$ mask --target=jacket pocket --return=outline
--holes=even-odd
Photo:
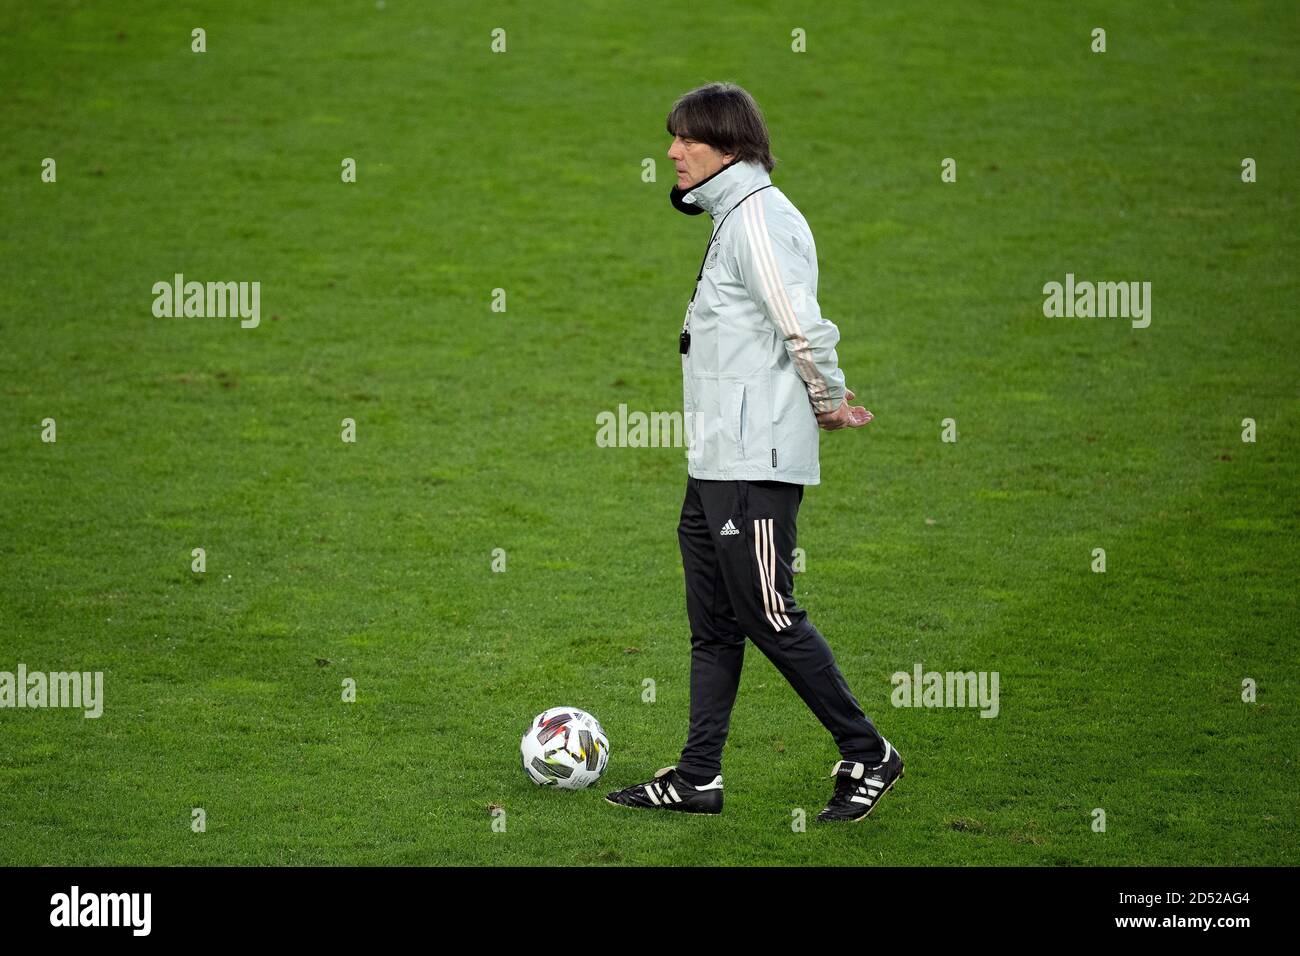
[[[765,476],[772,474],[773,468],[771,461],[773,446],[771,372],[765,369],[746,377],[743,383],[743,397],[740,428],[741,446],[738,450],[741,463],[747,471]]]
[[[729,389],[729,399],[727,409],[727,431],[729,436],[734,442],[735,453],[738,461],[743,462],[744,458],[744,445],[746,438],[745,420],[746,408],[746,387],[744,382],[732,382]]]

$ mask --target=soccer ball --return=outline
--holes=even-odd
[[[583,789],[595,783],[605,771],[609,755],[609,741],[599,722],[589,714],[574,707],[556,707],[547,710],[537,716],[526,730],[521,741],[521,762],[528,777],[538,786],[553,786],[565,789]]]

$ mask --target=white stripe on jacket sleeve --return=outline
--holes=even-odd
[[[776,254],[767,225],[764,207],[761,197],[753,197],[743,203],[743,220],[749,245],[753,271],[759,280],[764,298],[783,337],[789,344],[788,350],[798,373],[805,383],[814,406],[819,411],[833,410],[829,384],[819,368],[813,356],[813,349],[802,328],[799,318],[782,280]]]

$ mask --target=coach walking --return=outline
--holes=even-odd
[[[816,298],[818,276],[815,243],[804,217],[769,179],[775,165],[764,118],[750,94],[733,84],[713,83],[682,95],[667,118],[677,182],[669,194],[674,207],[689,216],[707,212],[714,224],[680,336],[686,421],[690,430],[687,489],[678,527],[692,640],[689,735],[677,766],[661,769],[652,780],[609,794],[606,799],[622,806],[696,813],[720,813],[723,805],[721,757],[741,674],[746,634],[777,667],[833,737],[842,758],[834,767],[835,790],[819,821],[859,820],[866,816],[903,773],[903,760],[865,715],[836,664],[830,646],[794,600],[791,556],[796,544],[796,520],[805,485],[819,484],[818,429],[860,428],[872,419],[870,411],[853,405],[837,362],[838,328],[821,315]]]

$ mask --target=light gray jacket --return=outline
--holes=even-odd
[[[818,269],[814,239],[804,217],[779,189],[773,186],[749,195],[772,181],[761,163],[735,163],[682,196],[682,202],[697,204],[712,216],[716,239],[708,254],[696,297],[686,313],[691,345],[682,359],[685,422],[688,434],[688,475],[699,479],[772,480],[808,485],[819,484],[819,429],[814,413],[838,409],[844,398],[844,379],[835,350],[840,334],[835,324],[822,316],[817,300]]]

